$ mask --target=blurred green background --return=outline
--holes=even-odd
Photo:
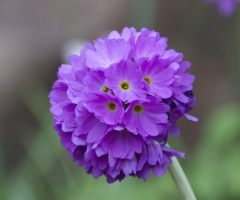
[[[100,36],[104,36],[111,30],[115,29],[119,31],[126,26],[133,26],[139,30],[143,27],[156,30],[169,39],[169,47],[185,54],[184,60],[192,62],[191,73],[195,75],[194,92],[197,98],[196,108],[190,113],[200,119],[198,123],[191,122],[184,119],[180,120],[181,135],[176,138],[171,138],[169,142],[172,147],[178,150],[186,152],[186,159],[179,159],[198,199],[224,200],[229,199],[236,200],[240,199],[240,90],[240,11],[230,18],[226,19],[219,15],[215,6],[207,4],[201,0],[95,0],[71,0],[67,1],[59,0],[40,1],[24,0],[0,0],[0,7],[0,116],[0,200],[85,200],[136,199],[140,200],[151,199],[179,199],[177,190],[168,172],[160,178],[153,175],[145,182],[137,178],[127,177],[121,183],[107,184],[104,176],[96,180],[91,175],[85,174],[84,170],[71,161],[68,154],[61,145],[58,137],[52,127],[52,116],[49,111],[50,104],[47,97],[53,83],[56,79],[56,72],[61,63],[66,63],[66,57],[72,52],[79,52],[83,41],[91,41]]]

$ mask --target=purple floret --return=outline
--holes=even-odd
[[[122,180],[127,176],[135,176],[144,180],[148,179],[152,170],[158,176],[162,176],[167,170],[167,165],[171,163],[171,157],[185,157],[185,154],[172,149],[166,146],[169,135],[177,136],[180,132],[176,122],[183,116],[192,121],[197,121],[197,118],[187,114],[194,106],[196,99],[192,92],[192,85],[195,77],[185,71],[192,66],[189,62],[182,61],[183,54],[171,49],[167,51],[167,38],[161,37],[159,33],[143,28],[139,33],[133,28],[124,28],[122,32],[112,31],[107,37],[97,39],[94,44],[87,43],[79,55],[73,55],[69,57],[70,64],[60,66],[58,73],[58,79],[54,84],[52,90],[49,95],[51,106],[50,110],[54,116],[53,120],[55,128],[63,146],[69,153],[72,159],[77,162],[79,166],[84,166],[87,173],[97,178],[104,175],[109,183]]]
[[[126,128],[130,131],[135,134],[140,134],[144,137],[151,136],[156,136],[163,133],[159,132],[158,128],[158,124],[167,124],[168,122],[168,118],[166,112],[170,110],[169,106],[165,104],[158,101],[157,98],[154,97],[143,100],[137,100],[131,103],[129,107],[126,110],[126,112],[124,116],[123,122]]]
[[[130,102],[136,100],[140,98],[146,98],[146,94],[144,90],[143,89],[144,85],[144,81],[141,78],[140,69],[137,68],[131,60],[126,60],[128,61],[122,61],[115,65],[111,65],[110,67],[105,70],[105,74],[106,78],[105,83],[106,87],[107,87],[112,90],[115,95],[116,96],[123,102]]]

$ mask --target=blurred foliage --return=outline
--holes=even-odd
[[[117,182],[113,184],[107,184],[104,176],[96,180],[91,176],[85,173],[83,168],[79,168],[76,163],[72,162],[68,154],[60,144],[58,135],[54,133],[52,126],[52,116],[49,111],[48,93],[46,89],[39,84],[34,86],[34,90],[28,90],[24,96],[24,100],[28,108],[39,124],[39,129],[29,138],[23,138],[21,141],[26,150],[25,156],[10,174],[6,174],[2,160],[0,160],[0,171],[1,175],[0,184],[0,200],[39,200],[44,199],[71,200],[82,199],[80,200],[102,199],[106,200],[115,199],[137,199],[141,200],[150,199],[178,199],[178,194],[172,179],[168,173],[160,178],[153,175],[146,182],[133,177],[128,177],[121,182]],[[240,199],[239,181],[240,179],[240,159],[239,155],[240,149],[240,139],[239,135],[240,125],[239,121],[240,117],[240,110],[238,105],[228,105],[217,110],[210,114],[208,118],[204,120],[205,124],[203,130],[203,138],[191,159],[183,160],[183,166],[198,199]]]
[[[239,105],[227,105],[226,107],[222,107],[210,114],[210,116],[204,121],[206,122],[203,130],[203,139],[199,146],[197,154],[188,167],[191,167],[191,172],[189,177],[198,196],[202,199],[240,199],[240,189],[239,185],[240,175],[239,168],[240,170],[240,158],[239,154],[240,150],[240,125],[239,121],[240,117],[240,110]]]

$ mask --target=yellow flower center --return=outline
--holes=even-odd
[[[151,84],[151,79],[148,77],[144,77],[144,79],[150,86]]]
[[[104,85],[101,89],[102,91],[108,93],[109,92],[109,88],[108,88]]]
[[[124,81],[120,83],[120,86],[122,90],[129,90],[130,88],[130,84],[126,81]]]
[[[108,105],[108,109],[111,111],[115,111],[116,109],[116,104],[112,102],[109,102]]]
[[[134,112],[137,113],[141,113],[143,109],[144,108],[140,105],[135,105],[134,108]]]

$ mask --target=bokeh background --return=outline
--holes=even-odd
[[[0,175],[0,200],[80,200],[136,199],[140,200],[153,199],[179,199],[178,193],[168,171],[163,177],[159,178],[153,175],[145,182],[137,178],[127,177],[121,183],[107,184],[104,177],[95,180],[91,175],[85,174],[84,170],[71,161],[68,154],[61,145],[59,139],[52,127],[52,116],[49,111],[48,94],[55,80],[58,67],[63,63],[67,63],[67,56],[72,53],[79,53],[85,41],[91,41],[100,36],[104,36],[114,29],[120,31],[126,26],[134,26],[139,31],[141,27],[145,27],[156,30],[169,39],[169,47],[185,54],[184,60],[192,62],[192,67],[189,71],[197,77],[194,86],[194,92],[197,98],[196,108],[189,113],[200,118],[198,123],[191,122],[184,119],[180,120],[181,135],[176,138],[171,138],[169,143],[175,149],[186,152],[186,158],[180,161],[198,199],[224,200],[229,199],[236,200],[240,199],[240,93],[240,11],[230,18],[224,18],[219,15],[215,6],[206,3],[202,0],[71,0],[0,0]]]

